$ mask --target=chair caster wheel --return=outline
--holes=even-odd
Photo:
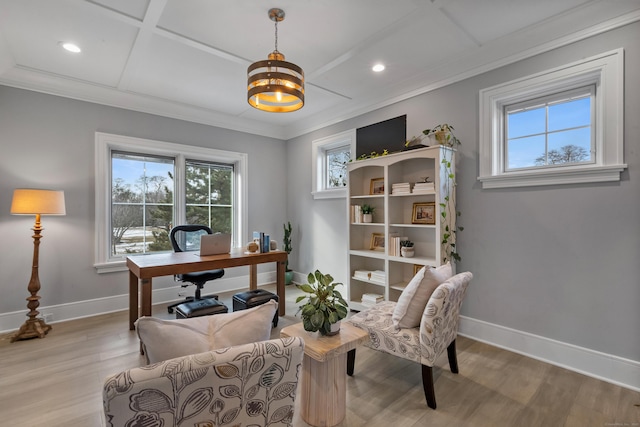
[[[175,311],[174,310],[173,308],[168,308],[168,313],[171,314]]]

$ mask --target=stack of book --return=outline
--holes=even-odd
[[[392,194],[410,194],[411,190],[410,183],[406,182],[401,182],[403,183],[396,183],[392,184]]]
[[[371,271],[370,276],[370,281],[375,282],[383,284],[385,283],[385,272],[380,270],[374,270],[376,271]]]
[[[357,279],[366,281],[370,280],[371,272],[372,271],[366,270],[355,270],[354,273],[353,277]]]
[[[362,299],[361,300],[362,304],[368,306],[372,306],[382,301],[384,301],[384,296],[379,294],[370,293],[366,293],[362,295]]]
[[[265,253],[270,252],[270,236],[264,232],[254,231],[253,234],[253,240],[258,246],[258,253]]]
[[[351,223],[362,223],[363,221],[363,215],[361,211],[361,206],[359,205],[351,205],[350,208],[350,219]]]
[[[429,193],[435,191],[435,184],[432,182],[418,182],[414,184],[413,191],[414,194],[418,194]]]
[[[388,250],[389,252],[389,256],[397,256],[397,257],[401,256],[401,251],[400,242],[404,240],[408,240],[407,236],[401,237],[396,235],[394,236],[390,236],[388,240],[389,240],[389,246]]]

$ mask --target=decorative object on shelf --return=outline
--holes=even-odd
[[[373,195],[380,195],[384,194],[384,178],[375,178],[370,180],[370,194]]]
[[[384,233],[372,233],[370,247],[371,250],[384,251],[385,245],[385,238]]]
[[[447,146],[452,148],[460,144],[460,142],[457,137],[453,134],[454,127],[448,124],[439,124],[432,128],[423,130],[423,134],[430,138],[433,138],[438,144]]]
[[[366,223],[372,223],[373,221],[373,212],[375,211],[375,207],[372,206],[368,204],[363,204],[361,208],[361,212],[363,215],[363,222]]]
[[[384,149],[382,153],[379,153],[375,151],[373,151],[369,154],[362,154],[356,158],[356,161],[361,160],[369,159],[370,158],[374,158],[382,156],[387,156],[385,155],[392,154],[386,149]],[[350,158],[349,162],[353,161]]]
[[[283,244],[283,249],[288,255],[292,252],[291,240],[292,226],[289,220],[287,224],[283,224],[284,231]],[[289,268],[288,257],[285,266],[285,285],[289,285],[292,283],[293,275],[293,271]]]
[[[404,240],[400,242],[401,250],[401,256],[406,258],[410,258],[414,256],[415,252],[414,251],[414,244],[412,241],[408,240]]]
[[[249,66],[247,72],[247,99],[249,104],[257,109],[269,112],[290,112],[298,110],[304,106],[304,73],[302,68],[292,63],[285,61],[285,57],[278,49],[278,37],[277,24],[285,19],[285,12],[278,8],[271,8],[268,13],[269,18],[275,22],[275,50],[269,54],[267,60],[257,61]]]
[[[34,248],[31,277],[28,285],[29,297],[27,297],[29,311],[27,315],[28,319],[11,338],[10,342],[34,338],[44,338],[53,327],[46,324],[43,319],[37,317],[40,297],[38,293],[41,287],[38,274],[39,264],[39,248],[42,230],[41,223],[41,215],[66,215],[64,191],[37,189],[14,189],[10,213],[16,215],[35,215],[35,223],[33,231]]]
[[[436,211],[434,202],[426,202],[422,203],[413,203],[412,224],[423,224],[432,225],[436,223]]]
[[[425,267],[424,265],[416,264],[414,264],[413,267],[413,276],[414,276],[424,267]]]
[[[307,277],[308,284],[296,285],[299,289],[309,295],[305,295],[299,296],[296,300],[297,304],[306,298],[308,299],[306,303],[300,306],[298,311],[301,315],[304,329],[311,332],[319,331],[323,335],[336,335],[339,331],[339,324],[337,331],[334,325],[347,316],[348,310],[348,305],[336,287],[344,285],[341,283],[333,283],[333,277],[329,274],[322,274],[318,269],[313,273],[309,273]]]

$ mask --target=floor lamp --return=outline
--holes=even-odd
[[[40,219],[41,215],[65,215],[65,203],[63,191],[36,189],[14,189],[11,210],[11,214],[20,215],[35,215],[35,225],[33,229],[34,248],[31,278],[28,287],[30,295],[27,299],[29,308],[28,319],[20,328],[18,332],[11,337],[11,342],[34,338],[43,338],[53,328],[46,324],[43,319],[37,317],[40,296],[37,294],[41,287],[38,274],[39,254],[39,247],[42,229]]]

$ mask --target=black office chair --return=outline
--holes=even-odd
[[[202,225],[180,225],[173,228],[170,232],[170,240],[175,252],[196,251],[200,249],[200,237],[204,234],[212,234],[212,230],[208,226]],[[201,296],[201,290],[206,282],[220,278],[225,274],[223,269],[212,270],[181,274],[174,276],[174,280],[183,282],[182,287],[186,287],[191,283],[196,286],[195,296],[188,296],[185,300],[168,306],[168,312],[173,313],[175,307],[185,302],[204,299],[217,299],[218,295]]]

